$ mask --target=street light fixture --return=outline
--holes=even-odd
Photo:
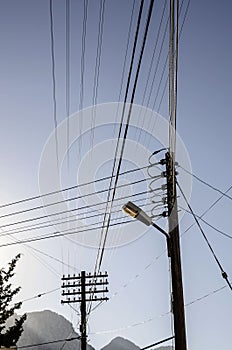
[[[169,258],[170,256],[172,283],[172,306],[174,318],[175,344],[175,350],[187,350],[186,342],[185,323],[184,309],[183,288],[182,284],[181,263],[179,244],[179,233],[178,228],[170,228],[170,222],[169,225],[169,233],[166,232],[160,227],[153,222],[152,223],[152,218],[147,215],[144,211],[133,203],[129,202],[122,207],[123,211],[133,218],[134,218],[142,222],[148,226],[152,225],[154,227],[163,234],[165,235],[167,243],[167,249]]]
[[[160,227],[152,221],[152,218],[147,215],[141,208],[137,206],[133,203],[129,201],[122,208],[125,213],[131,217],[134,218],[148,226],[152,225],[154,227],[159,231],[166,236],[167,240],[169,239],[169,234],[166,232]]]

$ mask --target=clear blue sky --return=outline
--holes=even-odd
[[[0,43],[1,47],[0,72],[1,87],[0,92],[0,148],[1,170],[0,177],[1,205],[39,194],[40,190],[38,178],[42,153],[48,139],[54,129],[51,60],[49,1],[0,0]],[[189,153],[193,173],[224,192],[231,186],[231,111],[232,69],[231,19],[232,5],[230,1],[196,1],[191,1],[180,39],[179,52],[177,130]],[[119,335],[129,339],[141,347],[172,335],[170,314],[164,315],[170,310],[169,285],[169,266],[165,251],[165,239],[150,228],[142,237],[123,246],[106,251],[102,268],[108,270],[110,283],[110,301],[96,309],[90,317],[88,328],[90,344],[100,349],[114,337]],[[24,300],[59,287],[62,273],[73,273],[74,269],[65,267],[64,262],[80,270],[92,271],[98,250],[79,245],[90,238],[96,244],[97,236],[72,237],[76,244],[63,238],[30,243],[30,246],[61,260],[61,264],[27,246],[19,245],[1,248],[1,266],[6,264],[18,252],[23,253],[14,282],[22,286],[20,298]],[[105,7],[97,103],[118,102],[128,29],[133,1],[106,0]],[[186,317],[188,344],[189,350],[226,349],[231,348],[231,292],[228,287],[186,307]],[[189,303],[224,286],[219,270],[199,230],[194,226],[181,239],[185,301]],[[78,171],[87,176],[103,177],[110,175],[114,148],[112,129],[109,125],[98,128],[83,135],[81,153],[75,143],[70,150],[70,171],[67,170],[67,154],[61,169],[62,188],[76,184]],[[150,61],[154,48],[164,2],[156,0],[135,99],[136,104],[152,108],[168,119],[168,103],[166,91],[159,109],[159,105],[167,74],[163,80],[156,104],[154,102],[167,52],[168,40],[166,35],[151,97],[148,102],[149,88],[142,102]],[[53,1],[57,116],[58,125],[67,119],[65,104],[66,100],[65,27],[65,0]],[[83,2],[70,0],[70,114],[78,112],[80,104],[80,79]],[[99,1],[89,1],[87,23],[83,106],[87,108],[92,106],[99,16]],[[23,312],[49,309],[62,314],[71,321],[76,329],[79,319],[75,312],[67,306],[60,306],[61,292],[60,290],[24,303]],[[232,278],[231,240],[202,224],[206,234],[230,279]],[[204,217],[210,224],[231,235],[231,200],[224,197]],[[191,204],[196,214],[201,215],[221,195],[193,179]],[[41,205],[40,200],[1,209],[0,227],[45,214],[45,210],[2,218],[5,214]],[[138,140],[138,134],[132,128],[128,136],[149,154],[160,145],[153,140],[149,143],[144,131]],[[55,228],[18,233],[13,236],[18,239],[29,238],[54,232]],[[156,55],[148,86],[150,89],[167,18],[166,8]],[[186,213],[180,224],[181,234],[194,222],[190,215]],[[140,223],[133,223],[126,226],[130,235],[144,230]],[[121,98],[123,102],[132,44],[131,38]],[[109,230],[115,244],[123,239],[122,230]],[[54,188],[53,173],[48,169],[48,180],[44,185],[48,190]],[[132,24],[132,38],[134,34],[139,3],[135,0],[135,11]],[[129,152],[131,158],[124,162],[124,168],[133,167],[135,152]],[[128,196],[140,191],[141,186],[129,186],[127,192]],[[2,232],[22,228],[23,224],[2,227]],[[149,130],[149,117],[141,121],[141,127]],[[180,20],[181,25],[188,1],[184,0]],[[71,130],[78,135],[82,131],[79,123]],[[2,237],[0,245],[11,242],[12,238]],[[141,156],[137,164],[146,165],[148,160]],[[138,179],[134,175],[121,181],[130,181]],[[180,180],[190,179],[180,171]],[[98,118],[88,126],[99,126]],[[87,153],[93,147],[95,151],[88,157]],[[144,14],[142,18],[142,29],[145,22]],[[145,1],[146,14],[149,1]],[[110,115],[109,124],[115,121]],[[165,219],[159,223],[165,227]],[[60,146],[64,140],[59,139]]]

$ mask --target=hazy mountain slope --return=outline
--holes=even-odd
[[[116,337],[107,345],[100,350],[140,350],[140,348],[130,341],[121,337]],[[158,350],[172,350],[172,347],[170,346],[162,346],[164,347],[155,348]]]
[[[37,344],[41,343],[50,342],[57,340],[70,338],[79,336],[75,332],[70,322],[60,315],[48,310],[40,312],[35,312],[27,314],[27,319],[24,324],[24,331],[21,336],[18,342],[17,346],[22,346],[32,344]],[[38,346],[33,347],[34,350],[55,350],[60,349],[63,344],[64,346],[62,350],[76,350],[80,349],[80,340],[74,340],[69,342],[57,342],[53,344],[49,344]],[[93,348],[89,346],[88,349],[93,350]]]
[[[59,340],[78,337],[78,334],[74,330],[72,324],[62,316],[54,312],[47,310],[44,311],[28,313],[27,318],[24,324],[24,331],[21,336],[19,340],[17,345],[21,346],[45,343],[51,342],[51,344],[38,345],[33,347],[33,350],[80,350],[80,341],[79,339],[67,342],[63,341],[52,343],[55,340]],[[130,341],[121,337],[116,337],[107,345],[100,350],[140,350],[140,348]],[[160,347],[156,350],[172,350],[172,348],[168,346],[169,347]],[[94,348],[88,345],[87,350],[94,350]]]
[[[140,348],[133,343],[128,340],[125,339],[120,337],[116,337],[118,338],[115,338],[107,345],[100,350],[134,350],[139,350]]]

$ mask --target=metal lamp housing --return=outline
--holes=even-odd
[[[143,223],[148,226],[150,226],[152,223],[152,218],[151,218],[140,208],[133,203],[129,201],[126,205],[124,205],[122,209],[123,209],[124,212],[133,218],[135,218]]]

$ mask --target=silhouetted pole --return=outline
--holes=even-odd
[[[80,307],[81,313],[81,323],[80,327],[81,337],[81,350],[86,350],[86,292],[85,281],[86,277],[85,275],[85,271],[81,271],[81,303]]]
[[[175,346],[175,350],[187,350],[186,338],[185,321],[184,301],[182,280],[181,261],[180,251],[179,234],[178,214],[177,207],[176,185],[175,176],[175,167],[173,163],[173,159],[168,151],[165,156],[166,164],[167,188],[168,211],[169,233],[169,252],[171,263],[172,289],[172,304],[174,319]]]
[[[62,286],[63,290],[61,295],[67,299],[61,300],[61,304],[80,303],[81,319],[80,331],[81,335],[80,337],[81,341],[81,350],[86,350],[87,346],[87,337],[86,330],[87,326],[86,313],[86,302],[91,302],[89,303],[100,301],[106,301],[110,299],[104,295],[108,292],[107,284],[109,284],[107,279],[108,275],[107,272],[103,273],[100,272],[96,274],[86,273],[85,271],[81,271],[81,274],[69,276],[71,275],[69,273],[67,276],[63,275],[62,279],[63,283]],[[90,308],[91,311],[91,305]]]

